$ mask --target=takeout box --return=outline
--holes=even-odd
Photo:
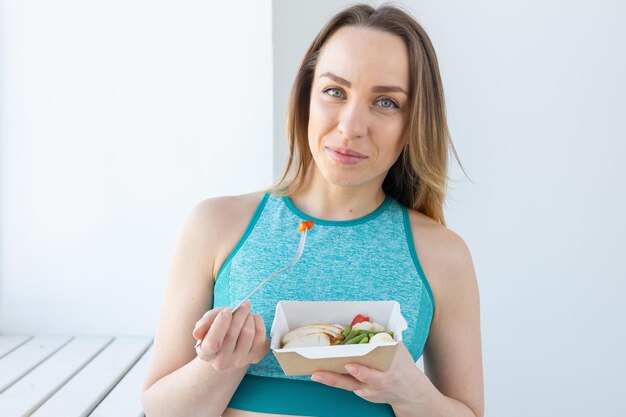
[[[272,351],[287,376],[309,375],[316,371],[330,371],[347,375],[344,365],[351,363],[358,363],[382,371],[388,370],[394,357],[398,344],[402,339],[402,333],[407,327],[406,320],[401,316],[399,303],[395,301],[279,301],[277,305],[275,315],[270,332]],[[302,326],[319,323],[349,325],[357,313],[370,317],[370,321],[383,325],[387,331],[393,331],[394,341],[378,344],[361,344],[315,347],[281,348],[281,341],[284,334],[291,330]]]

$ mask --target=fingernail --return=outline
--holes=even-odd
[[[229,318],[231,314],[231,311],[229,309],[226,309],[222,310],[220,314],[225,318]]]
[[[322,382],[324,381],[324,377],[320,376],[322,375],[313,374],[311,377],[312,380],[316,382]]]

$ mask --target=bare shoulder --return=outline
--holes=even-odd
[[[435,298],[435,304],[440,306],[445,302],[444,295],[451,295],[455,292],[461,292],[469,287],[475,286],[476,280],[470,251],[464,239],[452,230],[421,213],[409,209],[409,214],[414,242],[419,261],[430,284]]]
[[[472,262],[469,249],[464,239],[455,232],[423,214],[415,211],[409,210],[409,216],[416,249],[424,254],[423,258],[425,262],[437,264],[441,262],[446,264],[439,267],[461,267],[468,262]]]
[[[192,211],[190,218],[200,233],[210,232],[212,249],[215,257],[212,269],[214,278],[224,262],[243,234],[255,211],[264,195],[263,191],[239,195],[208,198],[199,202]]]
[[[194,206],[192,217],[201,224],[209,224],[212,226],[220,226],[229,227],[240,222],[245,222],[244,218],[248,213],[251,217],[263,196],[263,191],[239,195],[208,198],[201,201]]]

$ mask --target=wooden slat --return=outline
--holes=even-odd
[[[44,336],[40,337],[36,337],[6,355],[0,359],[0,394],[10,386],[40,364],[59,349],[71,339],[69,337],[59,336]]]
[[[28,416],[50,397],[69,380],[75,375],[112,340],[108,337],[78,337],[70,342],[40,365],[10,387],[0,395],[0,416]]]
[[[92,413],[89,417],[108,417],[112,416],[121,417],[144,417],[141,402],[141,387],[144,379],[152,349],[151,347],[137,363],[105,398]]]
[[[0,335],[0,358],[1,358],[28,340],[32,338],[31,336],[16,336]]]
[[[51,398],[42,405],[33,415],[39,417],[87,416],[101,401],[136,362],[145,351],[152,340],[146,337],[123,337],[115,340],[67,383]]]

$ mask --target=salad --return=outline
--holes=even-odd
[[[343,345],[371,343],[377,344],[380,343],[393,342],[393,332],[387,330],[380,324],[371,322],[370,318],[361,314],[357,314],[349,325],[333,324],[313,324],[299,327],[290,331],[282,337],[282,348]]]

